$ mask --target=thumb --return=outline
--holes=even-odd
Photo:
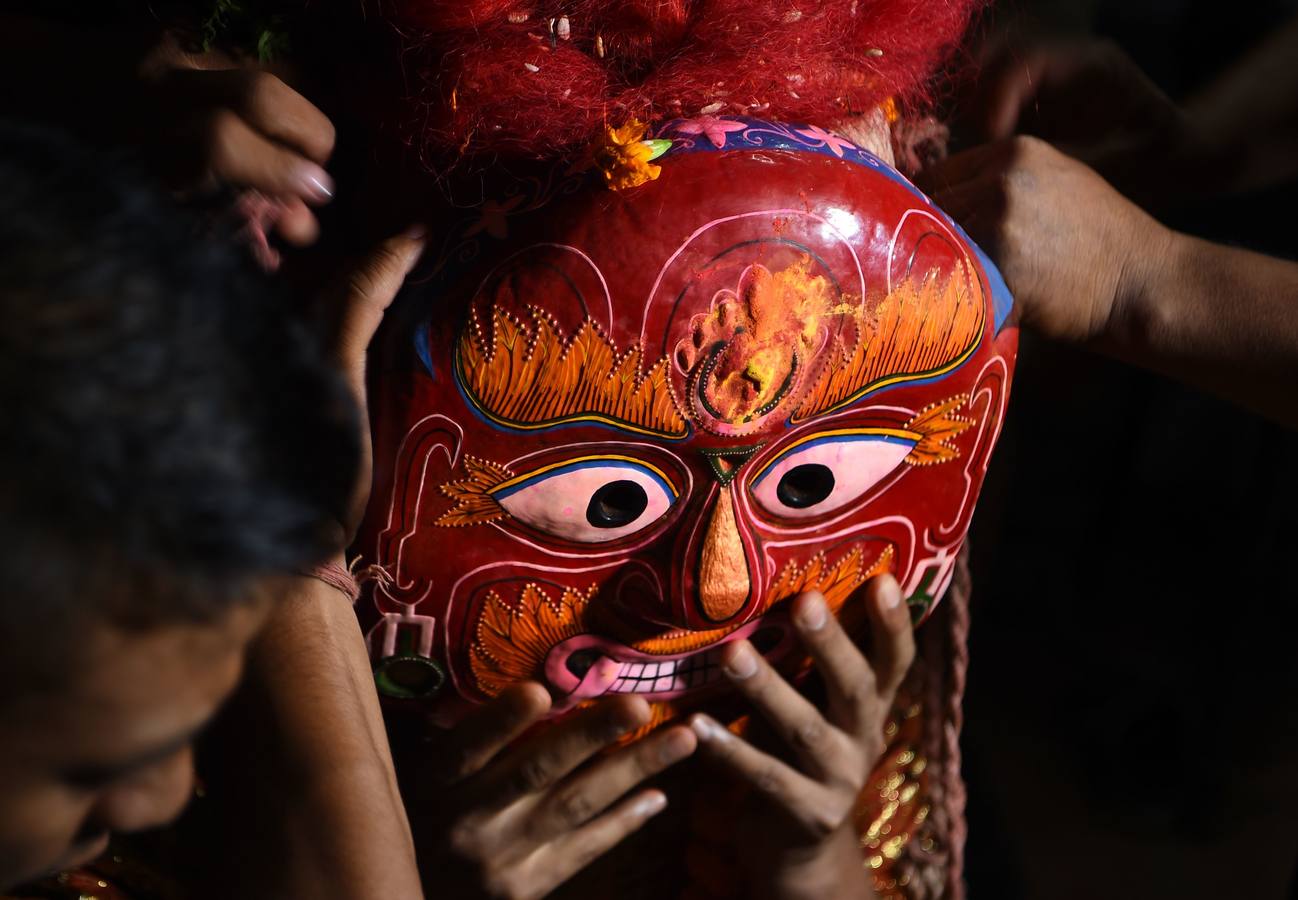
[[[361,412],[361,458],[352,499],[342,519],[348,542],[353,538],[369,498],[372,464],[365,385],[366,352],[385,314],[418,260],[424,246],[424,231],[419,228],[412,228],[400,235],[388,238],[368,253],[347,274],[336,315],[332,352]]]
[[[384,240],[372,250],[348,273],[338,314],[333,351],[343,372],[359,396],[363,396],[364,375],[366,351],[389,307],[417,262],[424,248],[424,231],[416,227]]]

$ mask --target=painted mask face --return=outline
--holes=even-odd
[[[539,179],[479,207],[443,248],[458,275],[409,291],[381,340],[372,388],[376,469],[374,497],[358,548],[380,568],[366,622],[380,687],[391,696],[431,698],[445,721],[517,681],[539,679],[555,694],[557,713],[611,693],[642,693],[662,715],[717,699],[722,687],[717,651],[724,642],[747,637],[774,662],[795,667],[800,659],[786,618],[788,601],[803,590],[820,589],[835,611],[873,574],[894,571],[919,622],[949,581],[1004,414],[1017,338],[1003,281],[954,223],[885,163],[825,131],[734,118],[669,123],[643,151],[660,176],[629,190],[612,191],[588,177]]]

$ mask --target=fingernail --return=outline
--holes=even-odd
[[[421,241],[427,236],[428,230],[424,224],[418,223],[409,225],[404,231],[403,235],[406,239],[414,241]]]
[[[754,675],[758,667],[754,651],[748,643],[746,641],[736,643],[724,668],[727,674],[731,677],[738,680],[744,680]]]
[[[334,197],[334,184],[332,178],[321,168],[312,164],[304,164],[301,169],[299,175],[299,180],[304,190],[319,201],[328,201]]]
[[[639,816],[647,817],[655,815],[663,810],[667,804],[666,796],[662,792],[654,791],[641,797],[635,804],[634,811]]]
[[[700,740],[705,741],[716,741],[722,739],[725,733],[716,722],[706,715],[696,714],[690,721],[690,726]]]
[[[896,609],[901,603],[901,595],[900,588],[895,578],[890,575],[883,575],[882,577],[879,593],[881,605],[886,610]]]
[[[615,740],[620,738],[635,728],[636,725],[622,718],[618,718],[609,723],[608,736],[608,740]]]
[[[817,631],[824,627],[827,621],[828,613],[827,607],[822,597],[818,595],[810,595],[803,598],[800,605],[798,616],[799,623],[806,631]]]

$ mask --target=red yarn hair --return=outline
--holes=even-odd
[[[928,102],[933,78],[958,46],[982,0],[548,0],[383,0],[379,8],[400,35],[402,64],[407,88],[396,113],[406,139],[427,159],[558,156],[589,142],[604,125],[677,116],[740,115],[827,125],[892,99],[906,109]]]

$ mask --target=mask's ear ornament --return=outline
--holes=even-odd
[[[444,668],[434,660],[417,652],[408,639],[397,651],[376,661],[374,668],[376,687],[381,695],[400,700],[429,700],[436,696],[445,684],[446,678]]]

